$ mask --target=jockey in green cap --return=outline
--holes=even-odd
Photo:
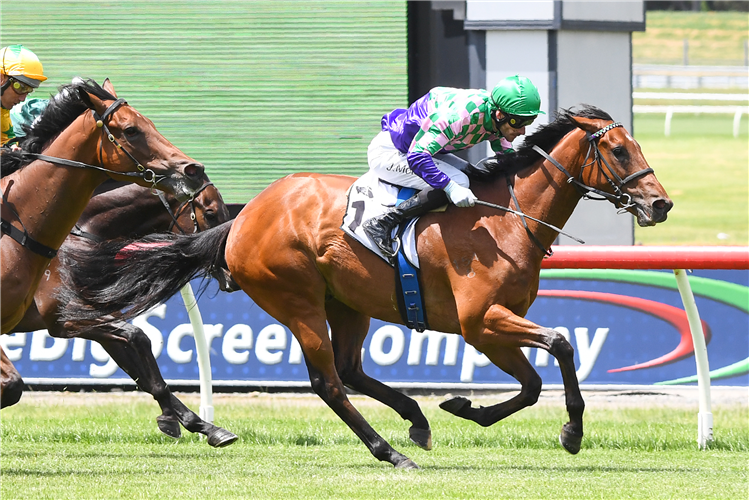
[[[477,199],[470,189],[468,177],[463,171],[470,165],[450,152],[469,148],[488,139],[496,155],[512,151],[512,141],[525,133],[525,127],[533,122],[538,114],[545,114],[540,109],[541,101],[538,90],[528,78],[516,75],[501,80],[491,92],[481,89],[462,89],[437,87],[405,109],[397,109],[382,117],[382,130],[372,141],[368,149],[369,168],[382,180],[391,184],[420,190],[417,194],[380,216],[367,220],[363,225],[363,229],[374,243],[391,259],[394,255],[392,233],[397,224],[449,203],[462,207],[473,206]]]

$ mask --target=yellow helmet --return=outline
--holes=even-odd
[[[21,45],[11,45],[0,49],[0,56],[2,60],[0,67],[0,72],[32,87],[37,88],[41,82],[47,80],[43,73],[43,67],[37,56],[31,51]]]

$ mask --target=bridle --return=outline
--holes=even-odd
[[[98,128],[102,129],[102,132],[113,145],[131,159],[136,166],[137,172],[120,172],[89,164],[72,160],[54,157],[37,153],[24,152],[23,156],[27,158],[36,159],[55,164],[72,167],[92,169],[106,173],[124,176],[142,178],[145,182],[152,183],[152,189],[167,176],[163,176],[156,175],[154,171],[145,167],[135,158],[133,154],[120,144],[110,131],[106,123],[114,112],[122,105],[128,103],[123,99],[117,99],[111,104],[110,104],[101,116],[96,111],[92,109],[92,115]],[[98,143],[98,153],[99,163],[103,165],[103,138]]]
[[[72,160],[54,157],[38,153],[22,152],[23,157],[75,168],[93,169],[101,172],[129,177],[138,177],[149,183],[152,183],[152,189],[167,176],[157,176],[154,171],[146,168],[126,149],[119,143],[110,131],[106,123],[114,112],[123,104],[127,104],[124,99],[117,99],[109,105],[101,116],[95,110],[91,110],[97,128],[100,128],[110,142],[118,149],[122,151],[136,164],[137,172],[120,172]],[[21,231],[5,219],[0,219],[0,232],[9,236],[22,246],[39,255],[51,259],[56,256],[58,250],[47,246],[31,238],[18,213],[8,204],[4,193],[0,193],[4,205],[10,209],[23,228]],[[103,139],[99,139],[98,152],[99,163],[103,165]]]
[[[158,197],[166,209],[172,220],[166,232],[171,231],[176,226],[182,234],[186,234],[178,222],[178,218],[186,206],[190,205],[190,217],[193,224],[193,233],[200,233],[200,228],[197,222],[196,210],[195,208],[194,199],[201,192],[209,186],[213,186],[213,182],[207,182],[199,189],[195,193],[190,199],[180,204],[174,212],[172,211],[168,201],[163,191],[158,191]],[[69,234],[94,241],[96,243],[100,243],[105,241],[105,239],[95,234],[85,231],[77,224],[76,224]]]
[[[630,182],[643,176],[655,172],[649,166],[622,179],[610,166],[599,150],[598,140],[606,133],[615,128],[624,126],[619,122],[614,122],[591,134],[586,131],[589,147],[578,177],[577,179],[569,173],[567,169],[545,151],[536,145],[532,145],[532,149],[548,160],[558,169],[567,176],[567,183],[573,184],[583,198],[600,201],[609,200],[622,212],[635,205],[630,195],[622,191],[623,187]],[[552,256],[553,252],[545,247],[531,230],[528,225],[526,219],[530,219],[545,226],[584,245],[584,241],[566,233],[559,228],[548,223],[524,214],[520,209],[515,193],[512,180],[508,177],[507,184],[511,198],[518,210],[478,200],[476,204],[502,210],[519,216],[525,229],[531,240],[546,256]],[[581,179],[585,168],[596,164],[614,190],[614,195],[585,184]],[[588,161],[593,151],[593,158],[589,163]]]
[[[188,205],[190,208],[190,217],[193,224],[193,234],[200,231],[197,220],[195,204],[195,198],[204,190],[208,187],[214,185],[213,182],[207,182],[200,187],[188,200],[180,204],[173,213],[164,192],[162,191],[158,191],[158,195],[162,203],[173,220],[166,231],[171,231],[176,226],[182,234],[186,234],[178,222],[178,217]]]
[[[567,176],[567,182],[574,185],[583,198],[599,201],[611,201],[622,213],[635,205],[630,195],[622,191],[623,187],[630,182],[643,176],[653,173],[653,169],[649,167],[638,171],[622,179],[612,168],[600,152],[598,141],[606,132],[615,128],[624,126],[619,122],[614,122],[592,134],[585,132],[589,145],[578,179],[573,177],[562,165],[537,145],[533,145],[532,149],[548,160],[558,169]],[[596,164],[599,170],[605,177],[615,193],[609,193],[585,184],[582,179],[585,168]],[[588,163],[592,151],[593,159]]]

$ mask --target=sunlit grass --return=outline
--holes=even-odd
[[[648,11],[646,18],[646,32],[632,32],[633,63],[660,64],[683,64],[684,39],[688,40],[689,65],[744,65],[744,44],[749,32],[749,17],[746,12],[694,12]]]
[[[439,398],[417,398],[433,428],[434,450],[427,452],[408,442],[408,424],[388,409],[359,396],[353,401],[378,432],[422,467],[420,471],[399,471],[373,458],[365,447],[328,407],[313,397],[246,397],[219,399],[216,408],[218,423],[239,434],[240,442],[218,451],[189,433],[176,441],[159,434],[153,420],[157,412],[156,404],[146,400],[86,405],[34,402],[2,410],[2,498],[128,498],[645,498],[744,498],[748,488],[747,465],[749,458],[749,411],[743,406],[714,408],[716,444],[707,451],[696,450],[696,417],[694,409],[590,407],[586,413],[586,434],[580,454],[569,455],[557,444],[557,436],[566,416],[562,402],[529,408],[487,429],[454,417],[436,408]]]
[[[673,115],[670,137],[664,135],[664,115],[635,114],[634,134],[646,158],[675,204],[665,223],[652,227],[635,229],[635,242],[650,245],[749,245],[749,117],[743,116],[739,137],[732,136],[733,115]]]

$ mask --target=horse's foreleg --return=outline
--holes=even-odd
[[[555,330],[541,327],[513,313],[502,306],[493,305],[483,318],[483,323],[474,328],[464,328],[463,334],[467,342],[486,355],[502,369],[503,365],[512,370],[511,374],[520,380],[519,376],[527,378],[528,389],[524,383],[525,396],[522,391],[518,398],[497,413],[501,414],[519,403],[535,402],[540,391],[540,379],[527,361],[522,361],[519,356],[519,348],[524,347],[542,348],[552,354],[559,362],[565,389],[566,405],[570,421],[563,426],[560,441],[566,450],[574,454],[579,451],[583,433],[583,420],[584,404],[576,375],[574,363],[574,350],[565,337]],[[453,410],[465,412],[469,410],[468,406],[453,403],[447,411]],[[508,355],[510,351],[515,351],[514,357]]]
[[[361,349],[369,327],[369,318],[336,300],[331,300],[326,303],[327,318],[331,328],[331,334],[337,372],[344,385],[375,399],[392,408],[404,419],[412,423],[409,433],[411,440],[419,446],[427,450],[432,448],[431,430],[428,422],[416,401],[409,397],[366,375],[362,368]]]
[[[570,421],[564,425],[559,439],[561,444],[568,452],[575,454],[579,452],[583,434],[583,415],[585,404],[581,394],[574,364],[574,349],[564,336],[554,330],[548,330],[551,341],[551,345],[548,351],[558,360],[565,390],[566,405]]]
[[[19,373],[15,368],[3,349],[0,346],[0,408],[4,408],[16,404],[21,398],[24,388],[24,383]]]
[[[238,436],[231,432],[223,428],[203,420],[176,397],[174,394],[170,393],[171,402],[181,424],[189,431],[195,433],[200,433],[206,436],[208,444],[213,447],[223,447],[231,444],[238,440]]]
[[[489,426],[509,416],[526,407],[531,406],[536,403],[541,392],[542,380],[519,348],[512,348],[490,347],[486,346],[483,353],[496,365],[521,383],[521,390],[519,394],[508,400],[498,404],[486,407],[472,408],[470,399],[460,397],[455,397],[440,404],[441,408],[460,417],[473,421],[483,426]]]

